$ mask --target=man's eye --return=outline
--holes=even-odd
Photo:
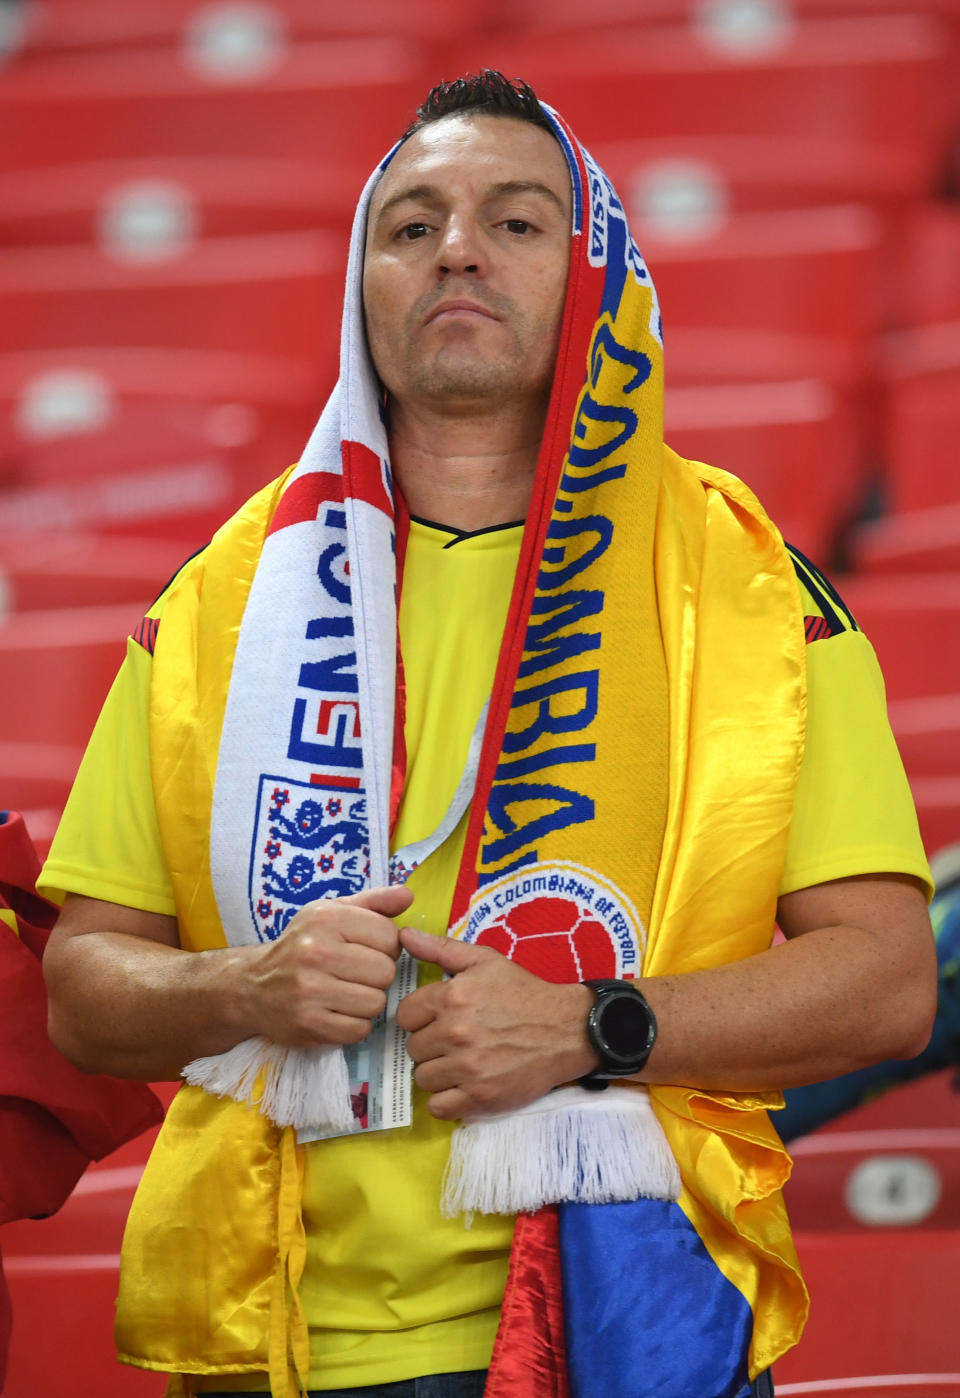
[[[514,234],[525,234],[530,230],[531,226],[525,219],[513,218],[504,221],[504,227],[510,232]]]
[[[414,240],[424,237],[428,231],[428,226],[423,223],[410,223],[402,228],[400,232],[401,238],[405,240]]]

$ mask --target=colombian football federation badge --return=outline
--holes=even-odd
[[[572,863],[554,862],[531,865],[485,886],[476,893],[466,916],[449,932],[452,937],[480,946],[489,946],[541,978],[556,983],[640,976],[646,932],[631,902],[614,885],[591,870]]]
[[[364,888],[369,876],[369,844],[364,792],[293,781],[264,774],[260,779],[256,825],[251,852],[248,889],[251,913],[260,941],[271,941],[279,937],[298,910],[314,900],[355,894]]]

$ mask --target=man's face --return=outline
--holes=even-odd
[[[553,375],[569,262],[571,215],[570,175],[560,146],[548,132],[520,119],[483,116],[450,116],[419,131],[399,150],[373,195],[368,222],[363,289],[368,339],[373,361],[385,388],[403,406],[421,405],[449,413],[473,412],[506,399],[546,405]]]

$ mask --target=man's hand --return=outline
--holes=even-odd
[[[591,992],[580,985],[551,985],[490,949],[435,936],[407,927],[399,934],[403,946],[412,956],[438,965],[453,978],[419,988],[404,999],[398,1010],[398,1024],[410,1034],[406,1049],[418,1066],[414,1077],[419,1087],[431,1094],[428,1111],[437,1118],[452,1119],[518,1109],[560,1084],[575,1079],[598,1065],[586,1035],[586,1020],[592,1000]]]
[[[409,890],[401,886],[374,888],[344,898],[315,901],[298,912],[283,935],[260,955],[250,968],[247,996],[252,1030],[275,1043],[298,1047],[322,1044],[354,1044],[368,1037],[372,1021],[385,1009],[386,993],[395,978],[396,961],[401,949],[398,931],[391,919],[405,911],[413,900]]]
[[[300,911],[278,942],[193,952],[180,949],[176,919],[70,894],[43,957],[50,1007],[49,1032],[54,1043],[80,1070],[154,1081],[177,1078],[186,1062],[226,1051],[255,1034],[289,1046],[358,1042],[368,1035],[372,1019],[383,1009],[400,948],[398,932],[390,919],[410,906],[411,893],[402,887],[372,889],[343,899],[314,902]]]

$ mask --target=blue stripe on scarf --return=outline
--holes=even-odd
[[[749,1398],[747,1358],[754,1320],[748,1302],[717,1268],[690,1221],[676,1203],[641,1198],[635,1202],[596,1205],[576,1203],[561,1204],[558,1211],[567,1363],[572,1398],[712,1398]]]

